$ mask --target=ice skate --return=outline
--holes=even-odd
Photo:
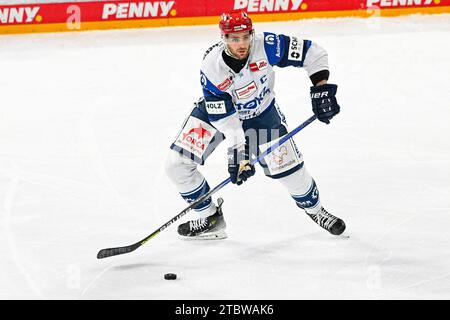
[[[307,213],[308,216],[317,224],[324,229],[330,232],[331,234],[336,235],[341,235],[345,230],[346,226],[343,220],[337,217],[336,217],[328,212],[322,207],[320,211],[316,214],[311,214]]]
[[[218,205],[216,207],[216,213],[211,216],[205,218],[201,218],[194,220],[189,221],[178,226],[178,233],[181,238],[185,240],[216,240],[223,239],[227,238],[227,234],[225,233],[226,225],[223,215],[222,209],[223,199],[219,197],[218,201]]]

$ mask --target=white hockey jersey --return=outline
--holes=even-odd
[[[201,80],[208,118],[215,127],[224,134],[231,147],[245,142],[244,134],[241,121],[254,118],[275,104],[275,98],[274,85],[275,81],[274,66],[283,67],[291,66],[304,68],[310,76],[322,70],[328,70],[328,57],[326,51],[314,42],[284,35],[265,32],[254,37],[251,47],[249,57],[245,66],[239,73],[235,73],[225,62],[222,56],[225,46],[223,42],[219,42],[206,51],[200,72]]]

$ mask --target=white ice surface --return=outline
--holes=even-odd
[[[98,261],[95,256],[100,248],[131,244],[146,236],[187,206],[163,173],[163,164],[171,143],[194,100],[200,95],[198,71],[204,51],[219,38],[215,26],[10,36],[0,36],[0,299],[391,299],[450,299],[450,104],[449,84],[450,15],[363,20],[354,18],[256,24],[256,29],[298,35],[317,41],[329,51],[332,73],[330,81],[339,85],[338,98],[343,111],[328,126],[316,121],[297,135],[296,140],[304,155],[306,166],[317,182],[325,208],[346,220],[348,238],[331,236],[316,225],[297,208],[284,189],[277,183],[264,177],[261,168],[257,168],[257,175],[241,187],[228,186],[218,193],[224,198],[229,239],[215,242],[183,242],[176,237],[176,223],[133,253]],[[292,128],[310,116],[309,81],[303,69],[278,69],[276,90],[279,102]],[[220,146],[202,169],[212,187],[226,178],[225,146]],[[170,272],[178,274],[178,281],[165,281],[162,275]],[[195,217],[195,212],[183,217],[182,222]]]

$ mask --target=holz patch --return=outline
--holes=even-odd
[[[206,111],[210,114],[226,114],[226,110],[225,101],[215,101],[213,102],[206,102]]]

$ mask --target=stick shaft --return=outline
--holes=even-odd
[[[227,178],[207,193],[194,201],[186,208],[151,234],[133,245],[122,247],[104,249],[100,250],[97,256],[98,260],[107,257],[132,252],[147,242],[190,211],[210,197],[225,186],[231,181],[230,178]],[[253,165],[261,161],[266,156],[291,138],[315,120],[316,116],[312,116],[300,125],[287,134],[282,137],[278,142],[271,146],[250,163]]]

